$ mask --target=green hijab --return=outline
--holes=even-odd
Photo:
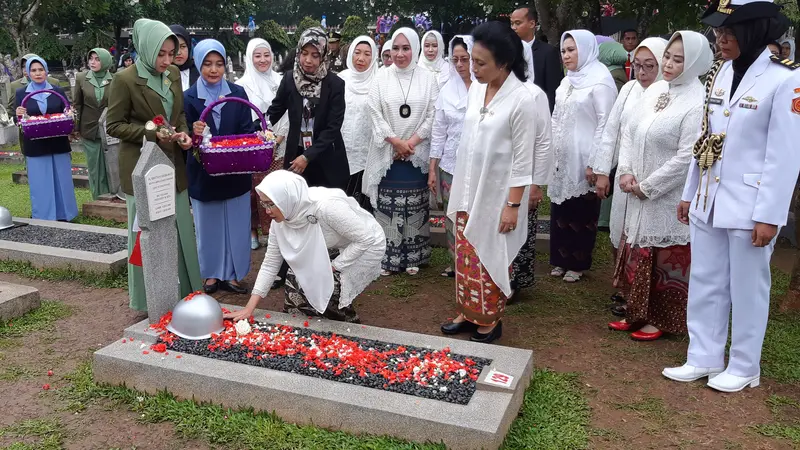
[[[167,39],[172,38],[176,40],[175,36],[168,26],[159,21],[142,18],[135,22],[133,30],[133,43],[138,55],[136,65],[138,76],[147,80],[147,85],[160,96],[167,118],[170,115],[174,98],[170,89],[171,83],[168,78],[169,72],[157,73],[155,69],[156,60],[163,44]]]
[[[102,48],[94,48],[89,53],[89,57],[93,53],[97,54],[101,64],[100,70],[96,71],[89,70],[86,76],[88,82],[94,86],[96,99],[99,104],[102,100],[105,88],[109,83],[112,77],[111,73],[108,70],[113,63],[113,58],[109,51]]]
[[[613,42],[605,42],[599,45],[599,61],[605,65],[610,71],[624,68],[624,64],[628,59],[628,55],[621,43]]]

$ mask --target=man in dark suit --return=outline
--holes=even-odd
[[[538,20],[538,16],[534,8],[530,6],[524,6],[514,11],[511,16],[511,26],[521,39],[524,45],[531,49],[533,61],[533,80],[547,95],[552,113],[555,103],[555,92],[564,76],[559,53],[557,48],[544,42],[540,39],[535,39],[535,32]]]

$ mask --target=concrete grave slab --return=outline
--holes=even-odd
[[[37,308],[41,305],[40,296],[38,289],[32,287],[10,283],[0,282],[0,322],[4,323],[8,321],[19,317],[32,310]]]
[[[89,182],[88,175],[78,173],[76,174],[73,170],[72,180],[73,178],[73,184],[75,188],[89,188]],[[13,183],[18,184],[29,184],[28,176],[26,171],[18,171],[12,173],[12,179]]]
[[[73,269],[99,273],[122,270],[127,263],[127,249],[110,254],[107,254],[9,241],[0,239],[0,260],[9,260],[29,262],[36,268],[65,268],[69,267]],[[18,218],[13,218],[14,223],[24,223],[37,226],[122,236],[127,236],[127,230],[63,222]]]
[[[145,320],[127,329],[124,335],[126,343],[120,340],[94,353],[93,371],[96,382],[120,385],[151,393],[166,389],[178,398],[211,403],[233,408],[248,408],[275,413],[284,420],[298,424],[307,424],[359,434],[387,435],[418,442],[442,442],[452,449],[498,449],[520,408],[533,371],[533,353],[526,350],[360,325],[313,319],[309,325],[313,330],[392,343],[436,349],[449,347],[453,353],[490,359],[492,363],[483,370],[477,384],[477,389],[467,405],[456,404],[237,363],[170,351],[168,355],[151,352],[143,354],[142,343],[148,346],[158,338]],[[254,316],[264,321],[265,314],[270,314],[269,322],[301,327],[306,318],[257,309]],[[489,383],[487,377],[491,369],[513,377],[507,387]],[[238,307],[222,305],[231,310]]]
[[[84,203],[82,207],[82,215],[88,217],[98,217],[123,223],[127,221],[127,207],[125,202],[120,200],[114,195],[107,194],[101,196],[96,200]]]

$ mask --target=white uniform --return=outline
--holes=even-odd
[[[771,279],[769,264],[775,241],[764,247],[755,247],[752,243],[752,231],[757,222],[781,226],[786,224],[790,201],[800,169],[800,157],[795,150],[794,134],[800,127],[800,71],[792,71],[797,66],[787,62],[771,61],[768,48],[757,59],[746,72],[735,92],[731,92],[733,73],[732,62],[725,62],[717,75],[708,97],[709,107],[708,118],[710,133],[723,136],[722,151],[710,170],[701,172],[696,160],[692,161],[681,200],[690,202],[690,231],[692,267],[690,277],[687,321],[690,338],[687,365],[704,368],[725,367],[724,361],[729,315],[732,309],[732,339],[727,373],[739,377],[759,376],[761,351],[768,318]]]

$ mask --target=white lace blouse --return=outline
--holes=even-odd
[[[372,143],[373,131],[368,103],[369,97],[368,93],[362,95],[345,88],[345,95],[346,111],[341,129],[351,176],[365,169],[367,156]],[[338,74],[347,83],[349,82],[348,75],[349,71]]]
[[[704,89],[699,81],[668,87],[667,81],[658,81],[647,90],[632,112],[634,118],[624,130],[617,173],[621,176],[627,174],[635,176],[646,199],[641,200],[634,195],[629,195],[625,219],[624,230],[628,243],[642,247],[664,247],[687,244],[689,240],[689,228],[677,221],[676,208],[681,199],[682,190],[692,157],[692,149],[700,134],[704,101]],[[655,108],[659,98],[668,88],[669,102],[663,110],[657,112]]]
[[[381,262],[385,253],[386,239],[383,230],[376,220],[366,220],[355,212],[345,200],[334,199],[321,205],[317,211],[316,217],[321,227],[327,248],[340,250],[339,256],[331,262],[332,266],[341,273],[341,288],[339,308],[349,306],[352,302],[369,284],[380,276]],[[266,297],[284,260],[281,254],[274,227],[270,229],[267,251],[252,291],[255,295]]]
[[[548,190],[548,195],[553,203],[560,204],[571,198],[578,197],[595,190],[585,179],[585,171],[589,164],[589,159],[601,141],[603,130],[617,95],[617,90],[604,84],[596,84],[584,89],[575,89],[565,77],[556,91],[556,103],[552,119],[552,125],[555,162]]]
[[[456,155],[460,142],[466,108],[458,110],[450,109],[436,109],[431,138],[430,151],[430,158],[440,159],[439,166],[442,170],[451,175],[454,173],[456,164]]]
[[[439,93],[437,81],[434,73],[424,68],[418,66],[414,69],[399,69],[393,65],[376,74],[370,93],[368,102],[373,130],[373,143],[370,148],[365,169],[362,191],[371,199],[373,206],[377,208],[378,186],[393,162],[394,152],[392,146],[385,140],[390,137],[397,137],[401,139],[409,139],[416,133],[422,141],[415,147],[415,152],[408,160],[423,173],[427,173],[429,168],[430,139],[436,103]],[[402,118],[399,111],[404,102],[411,109],[409,118]]]

